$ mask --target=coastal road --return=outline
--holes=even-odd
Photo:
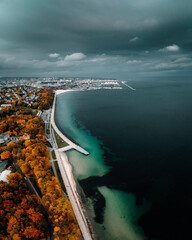
[[[33,185],[28,177],[26,177],[26,176],[22,171],[19,165],[18,166],[16,162],[13,162],[14,167],[16,168],[17,172],[21,174],[23,177],[29,190],[31,193],[36,195],[39,199],[43,206],[45,207],[45,206],[41,198]],[[45,209],[46,211],[46,208]]]
[[[84,240],[91,240],[93,239],[89,228],[88,223],[83,210],[82,206],[81,206],[78,194],[76,190],[76,185],[72,172],[72,168],[68,160],[67,156],[64,152],[60,152],[60,149],[58,149],[57,142],[55,138],[53,129],[51,128],[51,124],[57,133],[64,141],[68,143],[70,147],[77,149],[80,148],[80,152],[81,152],[87,155],[88,153],[83,149],[79,146],[75,144],[68,139],[60,132],[55,123],[54,118],[55,106],[56,96],[55,96],[52,110],[50,126],[50,131],[53,144],[53,148],[55,152],[56,157],[63,181],[65,185],[68,196],[71,203],[79,226],[83,236]]]

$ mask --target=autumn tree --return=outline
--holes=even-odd
[[[51,107],[53,100],[53,93],[52,91],[47,89],[44,89],[42,90],[38,93],[39,97],[37,100],[38,104],[39,104],[38,108],[39,110],[48,109]]]
[[[16,144],[12,141],[11,140],[8,144],[8,148],[11,152],[15,146],[16,148]]]
[[[9,151],[5,151],[1,153],[1,159],[3,160],[7,160],[11,158],[11,153]]]
[[[7,178],[9,183],[4,182],[0,182],[0,239],[8,239],[6,240],[13,239],[30,239],[41,240],[50,239],[49,234],[49,226],[46,218],[46,214],[43,207],[35,195],[31,195],[27,189],[26,185],[23,180],[22,176],[18,173],[11,173]]]
[[[6,151],[7,148],[5,146],[1,146],[0,149],[0,154],[5,151]]]
[[[5,132],[7,129],[7,124],[5,122],[1,122],[0,125],[0,134]]]
[[[77,227],[70,202],[64,198],[57,179],[53,174],[49,160],[49,152],[47,151],[44,127],[44,121],[39,117],[33,117],[33,111],[29,108],[25,108],[25,104],[21,99],[20,103],[14,104],[14,107],[8,108],[0,111],[0,133],[6,131],[12,136],[21,136],[25,133],[30,134],[30,139],[26,140],[22,136],[17,144],[11,142],[7,145],[10,152],[5,149],[0,149],[0,157],[6,159],[12,156],[19,166],[24,174],[36,181],[43,197],[42,198],[54,230],[55,239],[75,240],[79,239],[80,233]],[[0,182],[0,237],[5,236],[4,240],[33,239],[49,239],[48,234],[48,228],[47,221],[45,217],[45,213],[43,208],[36,197],[31,195],[28,191],[21,175],[17,173],[12,173],[8,178],[9,183],[4,183]],[[37,106],[39,110],[50,108],[53,100],[53,94],[51,90],[43,89],[38,92]]]

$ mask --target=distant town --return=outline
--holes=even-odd
[[[102,79],[80,78],[0,78],[0,110],[4,107],[10,107],[12,103],[16,101],[21,102],[25,104],[25,106],[32,107],[37,104],[38,95],[37,94],[39,90],[44,88],[51,89],[54,91],[58,89],[62,89],[85,90],[111,89],[122,89],[121,85],[121,81],[112,79]]]
[[[106,79],[86,78],[0,78],[0,88],[19,86],[20,86],[23,92],[25,93],[26,89],[26,87],[45,88],[64,89],[91,90],[102,89],[121,89],[120,83],[122,83],[118,80],[112,79]]]

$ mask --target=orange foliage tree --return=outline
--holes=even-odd
[[[9,151],[5,151],[1,153],[1,159],[3,160],[7,160],[11,158],[11,153]]]
[[[79,239],[80,233],[76,226],[70,202],[66,199],[64,197],[60,189],[57,178],[54,177],[52,171],[48,168],[50,168],[49,158],[49,154],[45,145],[45,140],[44,136],[39,135],[37,138],[25,141],[24,147],[22,151],[22,158],[18,160],[18,163],[25,174],[30,177],[34,177],[37,181],[39,187],[43,195],[42,199],[44,203],[49,214],[49,217],[54,227],[54,234],[60,239],[72,239],[76,240]]]
[[[48,224],[44,210],[44,209],[40,204],[36,196],[29,193],[21,175],[18,173],[11,173],[7,178],[9,183],[4,182],[0,182],[0,239],[6,239],[4,240],[15,239],[30,239],[41,240],[50,239],[49,235]]]
[[[47,89],[44,89],[42,90],[38,93],[39,97],[37,100],[38,104],[39,104],[38,109],[41,110],[50,108],[52,104],[53,100],[53,95],[52,91]]]
[[[16,145],[13,141],[12,142],[11,140],[8,144],[8,148],[11,152],[13,149]]]
[[[25,140],[22,136],[17,144],[11,142],[8,144],[8,148],[12,153],[4,149],[1,153],[1,158],[5,159],[12,156],[20,167],[24,174],[36,181],[43,195],[42,199],[48,213],[54,229],[54,235],[56,236],[56,240],[62,239],[69,240],[79,240],[80,233],[78,228],[77,228],[71,205],[69,200],[65,199],[62,193],[57,179],[53,174],[49,160],[49,154],[47,150],[45,137],[44,124],[43,120],[39,117],[32,117],[32,111],[22,107],[22,104],[15,104],[14,108],[8,109],[4,112],[0,112],[4,118],[0,123],[0,133],[5,130],[16,136],[21,136],[25,133],[31,134],[30,140]],[[11,174],[8,178],[9,184],[0,182],[0,216],[4,223],[0,223],[0,240],[1,238],[1,234],[7,234],[8,238],[16,240],[21,239],[49,239],[47,233],[48,231],[46,227],[47,225],[43,210],[38,201],[35,197],[30,195],[23,183],[21,175],[15,174]],[[38,109],[45,109],[50,108],[53,100],[53,94],[51,90],[44,89],[39,92],[38,105]],[[18,114],[10,116],[14,111]]]
[[[1,122],[0,125],[0,134],[5,132],[7,129],[7,124],[5,122]]]

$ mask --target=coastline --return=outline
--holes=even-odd
[[[81,204],[81,200],[79,195],[76,189],[76,182],[73,175],[72,168],[71,164],[69,163],[68,158],[64,151],[71,149],[74,149],[80,152],[85,155],[86,155],[90,154],[85,150],[71,141],[60,131],[55,122],[55,113],[56,97],[58,94],[65,93],[68,91],[73,91],[71,90],[58,90],[55,94],[52,110],[51,115],[50,127],[52,139],[53,139],[53,149],[55,150],[56,158],[58,162],[59,168],[65,185],[68,196],[73,208],[77,221],[84,239],[87,240],[92,240],[93,238],[92,234],[91,233],[89,221],[85,214],[85,211]],[[54,133],[53,135],[52,127],[57,133],[69,146],[59,149],[58,150],[57,143],[54,138]]]
[[[64,151],[72,149],[74,149],[85,155],[88,155],[89,153],[81,147],[70,140],[60,131],[55,122],[55,112],[56,100],[56,96],[62,93],[65,93],[69,91],[73,91],[71,90],[57,90],[55,93],[55,95],[52,109],[51,118],[51,124],[54,129],[56,132],[68,145],[67,147],[60,148],[59,151]],[[51,130],[51,127],[50,128]]]

